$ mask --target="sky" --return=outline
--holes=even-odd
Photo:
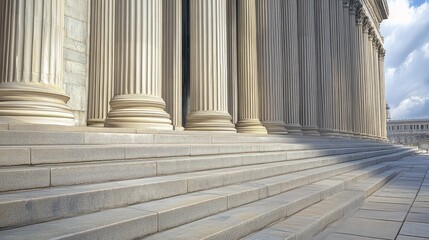
[[[386,92],[387,102],[390,106],[392,119],[414,119],[429,118],[429,0],[388,0],[390,12],[389,19],[384,21],[381,26],[381,31],[385,41],[384,46],[386,50],[385,66],[386,84]]]

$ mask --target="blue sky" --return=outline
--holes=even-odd
[[[385,48],[387,52],[385,65],[386,69],[386,89],[387,101],[391,107],[392,119],[404,119],[429,118],[429,0],[388,0],[390,11],[390,17],[382,23],[381,32],[385,39]]]

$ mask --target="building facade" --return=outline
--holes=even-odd
[[[429,119],[417,119],[415,120],[391,120],[387,121],[387,132],[389,141],[396,144],[401,144],[411,146],[418,146],[423,140],[427,140],[429,136]]]
[[[295,134],[358,137],[380,139],[387,139],[384,81],[384,58],[383,39],[379,31],[380,23],[389,16],[386,0],[123,0],[2,0],[0,6],[0,121],[36,124],[81,125],[166,130],[213,131],[266,134]]]

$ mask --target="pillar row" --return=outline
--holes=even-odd
[[[105,122],[105,126],[112,127],[124,127],[146,129],[171,130],[172,128],[170,117],[165,110],[165,103],[162,96],[162,1],[156,0],[122,0],[116,2],[116,31],[115,74],[115,95],[111,102],[111,109]]]
[[[74,125],[74,115],[66,104],[69,99],[63,89],[62,73],[63,61],[64,5],[64,1],[48,0],[43,1],[23,0],[1,0],[0,5],[0,99],[0,121],[15,123]]]
[[[227,38],[227,0],[190,0],[190,54],[191,108],[191,112],[187,117],[186,130],[207,131],[217,131],[236,132],[235,127],[231,120],[231,116],[228,112],[228,99]]]

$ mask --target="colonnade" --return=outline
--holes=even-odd
[[[198,0],[91,0],[91,19],[88,103],[88,125],[99,126],[166,130],[213,131],[261,134],[295,134],[356,137],[386,139],[386,124],[384,78],[384,51],[378,29],[379,23],[371,14],[365,0]],[[0,7],[5,13],[0,16],[0,121],[73,125],[73,116],[66,105],[68,98],[62,89],[61,79],[62,53],[62,27],[64,15],[64,2],[60,0],[30,1],[5,0],[0,2]],[[186,97],[183,93],[184,61],[189,61],[190,93]],[[183,24],[189,24],[189,56],[183,44],[185,34]],[[184,7],[188,7],[189,23],[183,21]],[[189,111],[184,113],[184,98],[189,98]]]

